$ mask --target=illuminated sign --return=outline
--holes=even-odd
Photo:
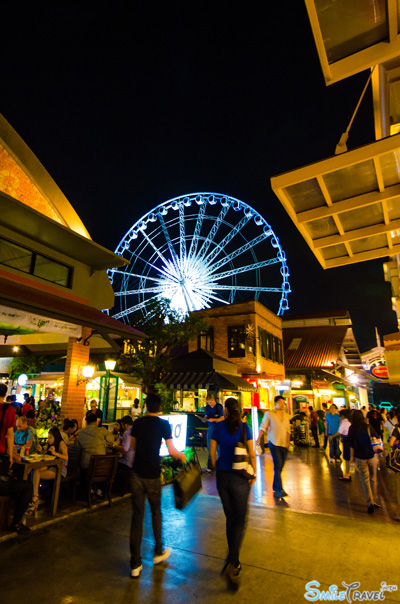
[[[179,451],[183,451],[186,447],[187,429],[187,414],[177,415],[163,415],[162,419],[167,419],[171,427],[171,431],[173,443],[174,447]],[[167,447],[163,439],[160,450],[160,456],[165,456],[169,455]]]
[[[387,380],[388,378],[388,371],[386,365],[374,364],[370,366],[370,370],[371,374],[378,378],[383,380]]]
[[[25,386],[28,380],[28,376],[25,374],[20,374],[17,380],[18,385],[21,386]]]

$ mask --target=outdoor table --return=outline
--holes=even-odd
[[[23,468],[23,479],[27,480],[29,475],[32,470],[38,469],[46,467],[56,466],[57,468],[56,476],[54,480],[54,485],[52,497],[51,508],[52,516],[56,516],[55,515],[57,511],[61,478],[62,465],[64,462],[64,460],[55,457],[54,459],[41,460],[35,461],[26,461],[22,460],[19,462],[14,462],[13,466],[14,465]]]

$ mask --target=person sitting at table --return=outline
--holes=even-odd
[[[119,420],[115,420],[114,427],[112,433],[114,437],[115,443],[113,444],[119,444],[121,443],[124,430],[123,431],[122,419],[117,419]]]
[[[37,419],[36,421],[35,413],[34,409],[28,411],[25,417],[26,417],[28,425],[29,426],[33,428],[35,428]]]
[[[133,420],[131,416],[127,415],[121,419],[123,434],[121,443],[114,443],[113,447],[114,451],[122,453],[122,457],[118,461],[118,466],[116,478],[116,482],[121,488],[125,486],[132,470],[135,452],[132,448],[132,432]]]
[[[32,483],[26,480],[8,479],[8,470],[13,467],[14,457],[14,438],[15,410],[11,405],[4,402],[7,391],[7,385],[0,382],[0,489],[0,496],[9,496],[13,498],[15,503],[14,514],[10,530],[15,531],[19,534],[24,534],[31,529],[22,523],[22,520],[32,496]],[[4,457],[7,453],[9,457],[9,465],[4,458]]]
[[[67,476],[68,455],[68,448],[61,436],[60,430],[57,428],[50,428],[48,435],[48,446],[47,454],[63,460],[64,462],[61,469],[61,476],[63,477]],[[40,480],[53,480],[56,478],[57,466],[49,466],[33,470],[33,494],[32,501],[26,514],[28,516],[34,515],[37,509],[39,500],[39,488]]]
[[[90,409],[87,412],[85,417],[87,425],[88,425],[88,417],[91,413],[96,415],[97,421],[97,425],[102,428],[103,413],[98,407],[98,403],[96,399],[91,399],[89,405]]]
[[[61,431],[61,435],[64,441],[67,445],[72,444],[77,444],[77,439],[79,432],[79,428],[78,423],[76,419],[72,419],[64,418],[63,428]]]
[[[98,419],[95,413],[90,413],[87,417],[87,427],[80,430],[78,437],[78,444],[82,447],[81,462],[81,469],[86,470],[88,469],[90,462],[91,455],[105,455],[107,446],[112,446],[114,439],[114,435],[106,429],[97,425]]]
[[[26,417],[22,416],[17,419],[16,424],[17,429],[14,436],[14,443],[25,450],[29,449],[29,454],[37,453],[39,444],[35,429],[28,425],[28,421]]]

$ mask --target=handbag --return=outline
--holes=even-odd
[[[197,459],[196,461],[189,462],[184,465],[182,469],[176,476],[173,482],[175,505],[176,509],[182,510],[200,490],[202,488],[201,473],[201,468]]]
[[[246,424],[242,422],[241,441],[237,442],[235,446],[234,452],[234,456],[233,460],[232,469],[241,475],[248,480],[252,480],[255,476],[254,468],[250,462],[250,458],[248,452],[247,443]]]
[[[368,431],[370,438],[371,443],[374,453],[377,454],[381,453],[383,450],[383,445],[382,440],[381,438],[372,436],[370,430],[369,425],[368,427]]]
[[[8,453],[0,453],[0,479],[3,481],[8,481],[10,477],[10,457]],[[4,422],[5,414],[10,404],[4,403],[2,409],[2,416],[0,422],[0,433]],[[7,444],[7,439],[6,442]]]

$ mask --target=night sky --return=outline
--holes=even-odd
[[[396,331],[396,318],[391,309],[390,286],[384,282],[382,261],[366,262],[324,272],[270,188],[270,177],[331,156],[350,119],[369,73],[365,72],[330,87],[325,86],[305,7],[298,0],[276,3],[221,1],[210,2],[54,3],[44,11],[42,3],[11,5],[3,15],[0,110],[44,165],[79,214],[95,242],[114,250],[125,233],[143,214],[169,198],[197,191],[213,191],[239,198],[260,212],[273,227],[287,256],[292,291],[289,297],[290,312],[349,309],[361,352],[376,345],[374,326],[378,326],[381,335]],[[369,89],[353,124],[347,148],[351,149],[374,141],[371,93]]]

